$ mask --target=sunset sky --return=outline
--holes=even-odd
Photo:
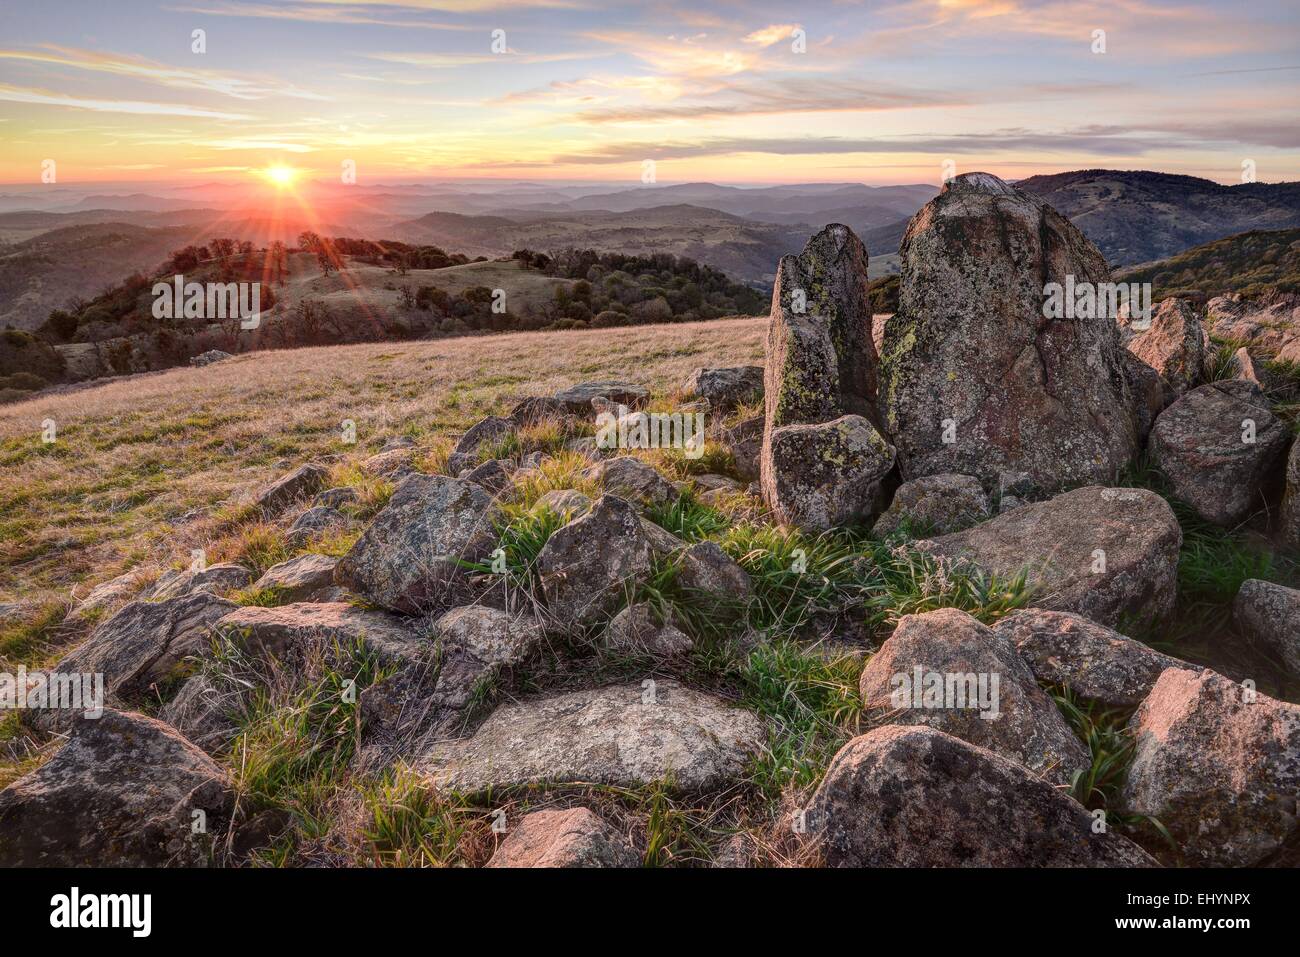
[[[39,184],[43,159],[55,159],[60,183],[100,181],[195,182],[240,178],[277,163],[336,180],[344,160],[355,161],[360,183],[483,178],[640,182],[644,160],[656,160],[658,181],[939,183],[944,161],[1013,178],[1086,167],[1160,169],[1237,183],[1243,160],[1254,160],[1260,181],[1300,180],[1300,6],[1295,1],[1043,3],[1026,0],[909,0],[897,3],[646,2],[453,0],[272,2],[268,0],[205,0],[6,3],[0,6],[0,182]],[[195,29],[206,31],[206,53],[191,51]],[[806,53],[792,50],[796,27],[806,35]],[[1105,30],[1105,53],[1093,53],[1095,30]],[[491,51],[495,30],[504,31],[504,53]]]

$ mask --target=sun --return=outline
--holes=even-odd
[[[281,189],[291,187],[302,171],[290,166],[281,164],[272,164],[259,172],[267,181]]]

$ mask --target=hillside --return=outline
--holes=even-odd
[[[1017,183],[1017,187],[1041,197],[1074,222],[1101,250],[1113,267],[1133,265],[1163,259],[1203,243],[1246,231],[1287,229],[1300,226],[1300,183],[1222,185],[1194,177],[1145,171],[1088,170],[1032,177]]]
[[[1160,298],[1176,292],[1193,291],[1211,297],[1236,292],[1249,299],[1273,292],[1300,292],[1300,229],[1272,231],[1252,231],[1202,245],[1158,262],[1142,264],[1118,273],[1117,278],[1125,282],[1151,282],[1155,297]]]

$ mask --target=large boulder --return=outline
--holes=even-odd
[[[1208,522],[1227,527],[1235,525],[1261,507],[1276,478],[1291,437],[1288,427],[1270,412],[1266,398],[1256,385],[1244,380],[1222,380],[1193,389],[1162,412],[1153,427],[1148,444],[1154,464],[1167,479],[1174,494]]]
[[[1247,866],[1258,863],[1282,847],[1296,833],[1300,790],[1300,706],[1275,700],[1210,671],[1194,672],[1171,668],[1163,673],[1128,725],[1135,742],[1133,759],[1121,795],[1123,811],[1156,817],[1168,830],[1189,862],[1204,866]]]
[[[906,525],[914,534],[946,534],[962,530],[987,519],[991,513],[989,498],[979,480],[971,476],[955,474],[936,474],[905,482],[896,491],[889,507],[875,523],[872,534],[883,538]]]
[[[228,775],[199,749],[166,724],[139,714],[109,709],[99,719],[81,718],[74,726],[69,741],[45,764],[0,792],[0,867],[129,867],[202,866],[211,862],[212,838],[230,818],[235,798]]]
[[[683,386],[683,393],[686,397],[707,399],[711,411],[723,412],[744,404],[755,402],[763,397],[764,383],[764,367],[746,366],[719,368],[698,368],[693,370]]]
[[[624,593],[648,576],[651,568],[652,547],[643,522],[630,503],[608,493],[597,500],[589,512],[554,532],[538,556],[537,567],[549,611],[562,622],[577,624],[594,622],[612,609]]]
[[[485,866],[491,868],[577,868],[636,867],[640,865],[640,858],[625,839],[586,807],[537,811],[525,815],[516,827],[507,831],[507,836]]]
[[[759,718],[708,693],[691,690],[670,679],[568,693],[503,705],[467,739],[437,742],[419,764],[436,787],[468,794],[526,785],[583,783],[619,787],[637,787],[667,780],[677,789],[688,791],[724,788],[742,779],[749,761],[760,751],[766,736]]]
[[[1033,608],[1013,612],[993,625],[995,632],[1008,637],[1039,680],[1067,687],[1080,697],[1095,701],[1106,707],[1134,708],[1145,698],[1161,674],[1168,668],[1183,668],[1199,671],[1199,667],[1169,656],[1077,614]]]
[[[1087,749],[1067,724],[1054,703],[1038,685],[1034,675],[1007,636],[994,631],[961,610],[949,608],[903,617],[892,635],[871,658],[860,677],[860,689],[864,711],[891,724],[928,726],[999,754],[1059,785],[1070,785],[1074,773],[1087,768],[1090,760]]]
[[[1046,502],[1025,504],[972,528],[917,544],[922,550],[945,560],[969,560],[987,574],[1010,578],[1025,572],[1039,607],[1076,613],[1113,627],[1126,618],[1144,622],[1163,616],[1173,609],[1182,532],[1170,506],[1161,496],[1145,489],[1088,487],[1061,494]]]
[[[1076,318],[1046,318],[1052,284],[1069,288],[1109,282],[1108,266],[1099,251],[1072,223],[1045,203],[984,172],[956,177],[911,220],[901,246],[902,270],[898,310],[887,324],[881,357],[880,402],[886,430],[897,447],[903,479],[948,472],[975,475],[991,488],[1001,471],[1025,471],[1044,489],[1110,479],[1135,457],[1137,438],[1115,316],[1098,309]]]
[[[838,867],[1046,867],[1150,866],[1156,863],[1147,853],[1112,829],[1095,830],[1096,820],[1084,807],[1049,783],[1010,760],[931,728],[888,725],[853,739],[836,755],[806,814],[807,829],[827,864]]]
[[[455,587],[464,577],[466,563],[482,563],[496,546],[497,537],[494,525],[497,513],[491,494],[476,484],[446,477],[414,474],[402,481],[385,507],[336,567],[335,581],[385,607],[407,613],[417,613],[436,606],[453,604]]]
[[[781,522],[812,530],[822,530],[874,515],[884,506],[882,482],[894,467],[895,451],[867,419],[857,415],[845,415],[827,422],[790,425],[768,430],[763,452],[762,486],[765,500]]]
[[[1242,632],[1277,655],[1293,675],[1300,676],[1300,591],[1262,580],[1248,579],[1242,583],[1233,604],[1233,619]]]
[[[1135,356],[1158,373],[1168,385],[1173,396],[1180,396],[1200,383],[1204,379],[1205,368],[1211,349],[1209,337],[1204,327],[1201,315],[1193,303],[1186,299],[1171,297],[1163,300],[1156,309],[1148,327],[1128,341],[1127,348]]]

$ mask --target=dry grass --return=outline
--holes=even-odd
[[[75,585],[79,594],[130,567],[179,561],[191,548],[216,546],[228,509],[292,466],[310,460],[338,461],[377,451],[386,437],[405,433],[437,447],[484,415],[506,410],[522,396],[547,394],[584,379],[629,378],[663,395],[672,393],[693,367],[762,361],[764,319],[742,319],[604,330],[528,333],[408,343],[382,343],[254,353],[201,369],[180,368],[127,378],[0,408],[0,600],[59,598]],[[357,424],[357,446],[343,445],[341,423],[348,418]],[[57,442],[43,445],[40,432],[46,418],[57,424]]]

